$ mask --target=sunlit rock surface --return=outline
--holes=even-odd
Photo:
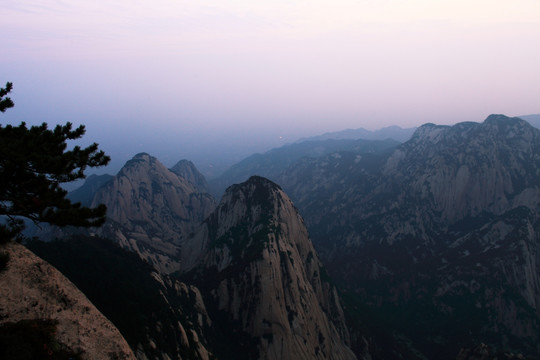
[[[56,269],[19,244],[11,243],[2,246],[0,250],[9,253],[10,259],[5,270],[0,272],[0,325],[8,322],[15,323],[22,320],[41,319],[51,319],[57,321],[56,339],[61,345],[65,346],[73,352],[81,354],[82,359],[131,359],[135,360],[135,356],[125,340],[115,326],[97,310],[87,297]]]

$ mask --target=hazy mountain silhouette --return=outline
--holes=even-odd
[[[347,129],[339,131],[325,133],[321,135],[300,139],[296,142],[328,140],[329,139],[337,140],[350,139],[355,140],[359,139],[370,140],[382,140],[391,139],[400,142],[404,142],[410,139],[417,127],[407,128],[402,128],[398,126],[390,126],[372,131],[363,128],[353,129]]]
[[[313,158],[317,158],[327,154],[339,151],[352,151],[358,153],[374,153],[389,150],[399,145],[399,142],[389,139],[384,140],[344,139],[339,140],[333,139],[327,139],[325,140],[312,140],[286,145],[282,147],[273,149],[263,154],[254,154],[234,165],[217,178],[210,181],[210,190],[213,195],[217,197],[221,196],[225,188],[233,184],[242,182],[254,175],[263,176],[273,181],[277,181],[280,175],[285,169],[304,157]]]

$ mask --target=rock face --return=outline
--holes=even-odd
[[[242,346],[242,354],[233,354],[236,359],[356,359],[348,345],[349,337],[344,320],[343,312],[334,287],[327,282],[325,272],[310,241],[302,219],[286,194],[277,185],[261,177],[253,177],[244,183],[231,186],[224,195],[218,207],[205,221],[193,237],[187,241],[182,254],[182,269],[184,277],[200,287],[212,317],[226,319],[225,341]],[[219,351],[227,355],[226,343]]]
[[[198,191],[202,193],[208,193],[208,184],[205,178],[198,170],[192,162],[184,159],[179,161],[176,165],[171,168],[170,170],[179,176],[183,178],[192,184],[196,189]]]
[[[76,353],[81,352],[81,359],[136,359],[127,343],[114,325],[97,310],[94,306],[73,284],[54,268],[19,244],[8,244],[3,246],[2,250],[10,254],[10,259],[5,270],[0,273],[0,286],[2,294],[0,298],[0,325],[18,322],[22,320],[45,319],[57,320],[56,339],[61,345]]]
[[[491,115],[482,124],[472,123],[463,123],[450,127],[438,126],[427,124],[418,129],[411,140],[405,144],[388,159],[382,174],[399,181],[408,181],[404,185],[433,210],[439,212],[442,221],[452,223],[469,216],[476,216],[482,212],[489,212],[497,215],[521,205],[529,206],[536,210],[540,209],[540,205],[533,200],[540,195],[537,190],[540,178],[540,173],[537,165],[540,160],[540,132],[519,118],[511,119],[502,115]]]
[[[121,246],[134,251],[162,272],[169,273],[178,270],[178,253],[182,242],[194,229],[215,207],[215,201],[210,195],[200,192],[188,181],[169,170],[153,157],[142,152],[128,162],[112,180],[98,190],[93,200],[93,206],[103,203],[107,206],[107,223],[98,232],[102,235],[116,240]]]
[[[295,202],[304,217],[315,245],[332,276],[357,296],[359,307],[369,309],[377,321],[385,321],[400,336],[391,336],[401,350],[383,354],[389,358],[406,348],[412,354],[451,359],[472,338],[477,343],[486,343],[496,349],[532,354],[540,352],[540,251],[540,132],[521,119],[492,114],[482,123],[461,123],[451,127],[427,124],[419,128],[410,140],[388,155],[365,155],[343,152],[316,159],[304,159],[287,170],[278,181]]]
[[[207,349],[208,343],[205,338],[205,334],[213,325],[207,313],[199,291],[193,286],[187,285],[168,275],[157,273],[154,268],[133,252],[121,248],[109,240],[96,237],[75,236],[66,240],[56,240],[48,242],[32,241],[27,243],[28,248],[54,266],[72,281],[89,299],[121,332],[139,360],[148,359],[180,359],[205,360],[214,358]]]

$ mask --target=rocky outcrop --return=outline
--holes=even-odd
[[[164,283],[164,287],[170,289],[174,289],[173,297],[189,301],[189,306],[183,306],[178,310],[184,313],[182,318],[187,319],[186,327],[178,323],[181,331],[180,342],[180,346],[190,350],[188,356],[193,359],[207,360],[216,358],[206,347],[212,346],[201,338],[212,326],[212,321],[208,314],[201,294],[198,288],[178,281],[171,281],[169,278],[169,283]]]
[[[56,324],[56,340],[61,347],[69,350],[74,353],[80,353],[82,359],[136,359],[127,343],[114,325],[97,310],[94,306],[73,284],[54,268],[36,256],[20,244],[10,243],[2,246],[2,250],[8,253],[10,257],[7,268],[0,273],[0,326],[25,320],[50,319]],[[56,349],[48,349],[52,354]]]
[[[182,242],[215,207],[215,201],[210,195],[200,192],[188,181],[169,170],[155,158],[142,152],[128,162],[112,180],[98,190],[93,200],[93,206],[103,203],[107,206],[107,223],[97,232],[102,235],[114,239],[123,247],[134,251],[162,272],[169,273],[178,270],[178,253]]]
[[[167,313],[163,313],[159,315],[165,317],[161,319],[153,314],[155,323],[153,328],[147,328],[146,344],[140,344],[135,351],[138,360],[163,359],[179,359],[208,360],[215,359],[214,354],[207,348],[213,346],[205,339],[205,334],[209,332],[213,324],[208,314],[200,292],[196,287],[178,281],[168,276],[153,272],[152,276],[159,285],[161,297],[160,301],[168,305]]]
[[[29,249],[54,266],[73,282],[106,317],[111,320],[123,335],[139,360],[148,359],[182,359],[203,360],[215,358],[209,350],[209,344],[204,335],[212,329],[213,323],[207,313],[205,305],[198,289],[179,281],[171,276],[159,273],[136,254],[120,247],[109,240],[96,237],[75,236],[66,240],[57,240],[48,242],[31,241],[26,244]]]
[[[209,307],[213,309],[215,317],[225,317],[230,325],[228,334],[236,344],[244,344],[243,354],[238,357],[266,359],[352,359],[356,358],[347,345],[349,336],[345,325],[343,312],[334,287],[328,283],[326,274],[310,241],[302,219],[288,197],[279,186],[261,177],[252,177],[247,182],[229,187],[217,208],[205,221],[195,235],[186,242],[182,256],[182,269],[185,278],[197,285],[201,290]]]
[[[429,207],[441,213],[441,221],[454,222],[468,216],[475,216],[486,211],[497,215],[521,205],[528,205],[536,210],[540,209],[539,203],[530,202],[531,195],[539,197],[537,185],[540,180],[540,170],[534,165],[540,162],[540,132],[519,118],[511,118],[501,115],[491,115],[482,123],[461,123],[451,127],[428,124],[419,128],[410,141],[402,145],[388,160],[383,171],[384,176],[390,177],[396,182],[404,181],[409,191],[413,191],[418,200],[427,202]]]

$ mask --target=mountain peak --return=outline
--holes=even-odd
[[[234,333],[246,342],[255,346],[246,349],[249,358],[282,359],[356,359],[347,345],[349,335],[344,324],[343,313],[335,292],[324,279],[324,271],[307,233],[303,220],[289,198],[278,185],[260,176],[252,176],[246,182],[229,187],[216,210],[210,215],[196,234],[186,242],[182,250],[183,271],[187,271],[186,276],[201,287],[212,308],[216,308],[225,313],[236,329]]]
[[[158,159],[145,152],[142,152],[137,154],[131,159],[127,161],[118,174],[124,173],[129,170],[136,169],[143,165],[146,166],[153,167],[157,165],[159,167],[164,167],[159,161]]]
[[[236,184],[231,186],[232,190],[245,189],[249,188],[261,190],[265,189],[270,190],[281,190],[280,186],[268,179],[264,177],[256,175],[253,175],[246,181],[240,184]]]
[[[133,157],[136,158],[147,158],[151,157],[148,153],[144,152],[142,152],[137,154]]]
[[[503,114],[490,114],[485,120],[485,122],[498,121],[506,121],[511,119],[511,118]]]
[[[247,252],[254,256],[259,256],[262,249],[259,237],[254,234],[277,229],[276,224],[284,221],[282,217],[288,217],[292,219],[298,219],[299,215],[288,196],[283,192],[279,186],[269,180],[259,176],[254,176],[240,184],[234,184],[227,189],[215,211],[206,219],[202,226],[202,230],[197,233],[183,245],[182,252],[183,271],[188,271],[197,265],[202,259],[209,248],[227,246],[231,251],[227,259],[227,264],[223,264],[218,267],[228,266],[232,262],[241,261]]]
[[[281,193],[284,195],[280,186],[265,178],[260,176],[251,176],[245,183],[231,185],[226,191],[225,196],[231,196],[233,199],[239,196],[242,198],[250,199],[251,203],[253,201],[260,205],[268,205],[268,201],[272,199],[273,195]]]
[[[205,178],[191,161],[184,159],[174,165],[170,170],[179,176],[182,177],[192,184],[198,191],[203,192],[208,192],[208,186],[207,182]]]
[[[518,117],[509,117],[505,115],[499,114],[493,114],[488,116],[481,126],[486,127],[492,129],[501,136],[508,138],[513,137],[517,135],[522,135],[528,132],[535,131],[536,129],[526,121]]]
[[[411,142],[416,143],[425,141],[434,142],[438,141],[442,135],[449,127],[444,125],[438,125],[431,123],[426,123],[418,128],[414,133],[410,141]]]
[[[132,160],[138,161],[142,160],[146,162],[152,162],[157,161],[157,159],[149,154],[145,152],[141,152],[133,156]],[[129,164],[129,161],[128,162]]]
[[[140,153],[130,160],[126,164],[112,180],[98,190],[94,197],[93,204],[106,204],[108,211],[108,222],[97,232],[115,239],[124,247],[135,251],[143,258],[154,264],[156,268],[163,272],[175,271],[177,264],[176,255],[181,241],[191,233],[195,228],[215,207],[215,201],[211,196],[200,192],[187,180],[168,169],[158,160],[146,153]]]
[[[491,115],[482,123],[467,122],[449,126],[425,125],[418,129],[411,141],[403,144],[388,158],[384,170],[385,175],[394,174],[414,182],[414,191],[421,195],[422,199],[432,201],[434,206],[444,219],[455,221],[466,216],[476,216],[480,208],[498,214],[506,208],[511,199],[525,189],[523,184],[536,184],[538,175],[527,170],[540,157],[540,130],[534,128],[525,121],[518,118],[511,118],[504,115]]]
[[[436,143],[440,140],[447,138],[459,138],[465,135],[465,132],[472,130],[478,131],[478,135],[483,136],[491,136],[497,134],[512,137],[516,132],[520,134],[534,128],[529,124],[520,118],[507,116],[502,114],[490,114],[483,123],[471,122],[461,122],[451,126],[445,125],[436,125],[432,123],[425,124],[418,128],[411,139],[411,143],[420,143],[425,142],[432,143]],[[489,129],[492,131],[483,131]]]

